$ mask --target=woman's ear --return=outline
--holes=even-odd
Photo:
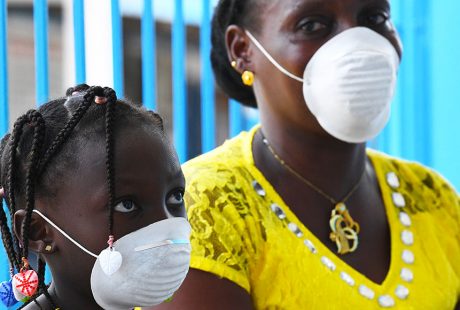
[[[47,222],[41,218],[38,214],[32,212],[28,235],[29,245],[29,249],[34,252],[40,254],[53,254],[56,250],[56,245],[53,239],[53,233],[49,226]],[[26,217],[26,210],[18,210],[14,215],[13,226],[13,230],[15,235],[18,239],[21,247],[23,246],[22,241],[23,234],[22,227],[24,221]]]
[[[234,69],[240,73],[246,70],[254,72],[254,70],[251,59],[252,52],[250,39],[246,34],[243,28],[235,25],[232,25],[227,28],[225,36],[226,44],[228,53],[229,63],[235,61]]]

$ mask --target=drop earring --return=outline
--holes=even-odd
[[[14,269],[11,265],[10,270],[10,280],[6,281],[0,283],[0,299],[2,303],[5,307],[11,307],[18,303],[18,302],[15,297],[13,287],[12,280],[14,276]]]
[[[12,286],[14,295],[17,301],[27,301],[30,297],[34,296],[38,288],[38,276],[36,272],[32,269],[31,269],[27,258],[23,257],[22,260],[23,263],[19,273],[15,274],[12,280]]]
[[[244,71],[241,77],[242,77],[242,81],[244,85],[249,86],[249,87],[253,85],[254,81],[254,73],[246,70],[247,71]]]

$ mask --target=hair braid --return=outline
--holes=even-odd
[[[46,264],[43,260],[39,258],[38,261],[38,267],[37,272],[39,283],[39,292],[36,293],[39,294],[44,294],[47,299],[54,309],[58,308],[48,291],[48,287],[45,283],[45,278]]]
[[[86,91],[91,87],[86,84],[80,84],[74,87],[71,87],[67,89],[66,94],[67,97],[71,96],[76,92],[82,92]]]
[[[2,239],[11,267],[17,270],[20,268],[19,261],[15,251],[13,237],[8,225],[8,221],[6,213],[3,208],[3,198],[6,202],[6,197],[4,195],[0,195],[0,226]],[[1,141],[0,146],[0,160],[3,156],[3,153],[5,149],[10,136],[8,133]],[[1,183],[1,178],[2,174],[0,165],[0,181]],[[4,186],[0,183],[0,189]],[[5,192],[2,193],[5,194]]]
[[[3,158],[5,149],[9,141],[11,134],[7,133],[0,141],[0,164]],[[0,187],[2,187],[3,186],[1,182],[2,182],[2,178],[3,174],[2,169],[3,167],[0,165]]]
[[[38,111],[32,110],[27,114],[31,125],[34,129],[33,136],[32,145],[29,156],[29,163],[26,175],[25,188],[26,186],[26,208],[25,206],[26,215],[21,227],[22,233],[22,257],[27,258],[28,256],[28,251],[29,237],[28,239],[30,225],[32,212],[35,205],[35,186],[37,169],[37,165],[39,161],[40,151],[43,144],[45,129],[45,123],[43,117]]]
[[[16,210],[15,206],[14,189],[14,173],[16,165],[16,154],[18,145],[23,132],[23,127],[27,120],[27,115],[23,115],[15,122],[12,135],[10,137],[10,152],[8,158],[8,163],[7,180],[5,190],[5,194],[7,194],[8,200],[7,198],[11,218],[13,221],[13,216]]]
[[[11,266],[17,270],[21,269],[20,268],[20,264],[17,256],[15,251],[13,238],[9,228],[8,225],[7,217],[5,212],[3,209],[3,199],[0,199],[0,221],[2,240],[6,251],[8,256]]]
[[[51,145],[43,156],[39,166],[39,175],[41,175],[52,157],[56,154],[73,131],[73,130],[87,111],[91,105],[97,93],[102,93],[102,87],[90,87],[84,96],[84,100],[62,130],[61,130],[53,141]]]
[[[114,178],[113,159],[114,155],[113,152],[114,148],[113,141],[113,113],[114,107],[116,103],[117,98],[115,93],[112,89],[106,88],[104,91],[104,95],[108,101],[106,107],[106,163],[107,177],[108,193],[109,223],[109,235],[113,235],[113,215],[114,199],[115,185]]]
[[[23,131],[23,127],[27,120],[27,115],[23,115],[16,121],[13,127],[13,131],[10,137],[9,147],[10,147],[9,153],[7,159],[7,178],[4,190],[5,197],[7,197],[7,204],[10,214],[10,218],[12,224],[14,220],[14,213],[16,212],[15,189],[15,177],[14,173],[16,169],[16,156],[17,150]],[[19,242],[15,234],[11,234],[13,243],[13,253],[15,253],[14,249],[19,247]],[[19,254],[16,254],[14,260],[10,262],[14,265],[15,263],[20,264]]]

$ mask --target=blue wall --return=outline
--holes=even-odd
[[[433,142],[432,146],[433,152],[433,163],[434,167],[444,174],[459,190],[460,186],[460,109],[460,27],[459,23],[460,1],[456,0],[442,0],[432,4],[432,21],[430,25],[432,28],[432,33],[430,45],[432,52],[431,66],[432,96]]]
[[[458,19],[457,13],[460,9],[460,2],[455,0],[392,0],[392,7],[393,19],[400,33],[404,46],[404,53],[400,71],[398,89],[394,103],[392,117],[390,123],[383,134],[377,140],[375,145],[382,150],[393,155],[420,162],[437,170],[453,183],[458,189],[460,185],[460,164],[457,154],[460,150],[460,141],[457,137],[460,132],[460,123],[457,119],[460,115],[460,80],[457,76],[460,71],[460,61],[458,57],[460,49],[460,27],[457,23]]]

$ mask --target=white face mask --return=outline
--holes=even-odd
[[[124,310],[136,307],[151,307],[159,304],[170,298],[180,286],[188,273],[191,249],[189,239],[191,228],[186,218],[173,218],[160,221],[126,235],[114,242],[114,250],[106,249],[101,252],[99,256],[91,252],[78,243],[38,210],[33,210],[74,244],[91,256],[97,258],[91,274],[91,289],[96,302],[104,309]]]
[[[388,121],[391,108],[391,103],[394,93],[400,60],[396,50],[388,40],[376,32],[364,27],[356,27],[345,31],[337,35],[323,45],[313,56],[305,69],[303,78],[294,75],[279,64],[265,49],[250,32],[246,31],[247,35],[272,64],[289,77],[303,83],[303,92],[305,101],[309,109],[326,132],[340,140],[351,143],[362,143],[375,137],[382,131]]]

